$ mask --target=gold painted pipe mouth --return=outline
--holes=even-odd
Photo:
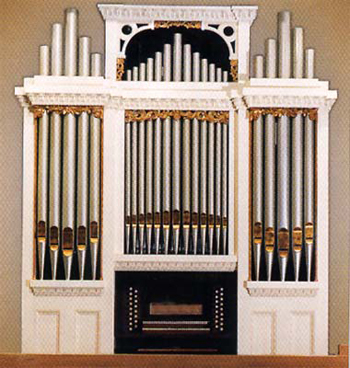
[[[63,250],[63,254],[65,257],[69,257],[73,255],[73,250],[71,249],[65,249]]]
[[[55,244],[51,245],[50,246],[50,250],[53,251],[57,251],[59,248],[59,246]]]

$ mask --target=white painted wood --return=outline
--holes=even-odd
[[[36,352],[43,354],[55,354],[60,353],[60,313],[57,311],[42,310],[36,312],[35,335]]]
[[[100,347],[100,311],[76,311],[75,316],[75,340],[76,344],[75,353],[80,354],[95,354],[99,353]]]

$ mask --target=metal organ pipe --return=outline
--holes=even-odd
[[[209,64],[209,82],[215,82],[215,65],[216,64],[213,63]]]
[[[201,81],[203,82],[207,82],[208,80],[208,60],[206,59],[202,59],[201,64]]]
[[[91,56],[91,76],[97,77],[102,75],[102,55],[99,53],[92,53]]]
[[[173,221],[174,249],[176,253],[183,253],[184,249],[180,245],[179,239],[180,231],[180,201],[181,179],[180,173],[181,159],[181,123],[180,119],[173,119],[172,122],[173,127],[172,144],[172,199]]]
[[[208,123],[208,144],[207,151],[208,149],[207,168],[208,181],[207,194],[207,203],[208,225],[208,234],[206,254],[213,254],[213,246],[214,224],[214,203],[215,185],[214,162],[214,153],[215,143],[214,128],[215,128],[214,124]]]
[[[146,196],[145,187],[145,174],[144,176],[145,168],[145,145],[146,129],[146,125],[144,119],[138,123],[138,149],[137,147],[138,155],[138,172],[137,174],[138,186],[137,190],[138,194],[138,203],[139,225],[139,243],[134,251],[138,254],[141,253],[144,246],[144,241],[147,230],[146,228],[145,215],[145,194]]]
[[[38,126],[38,173],[37,204],[37,245],[38,263],[39,279],[44,279],[45,258],[47,239],[47,225],[48,215],[47,211],[48,193],[48,184],[47,180],[48,176],[49,142],[49,115],[45,112],[41,118],[39,118],[37,122]]]
[[[182,210],[183,222],[183,231],[184,251],[185,255],[189,253],[189,246],[190,224],[190,210],[191,212],[190,203],[191,186],[190,179],[190,169],[191,161],[190,163],[191,138],[190,131],[191,125],[191,121],[185,118],[182,122],[182,130],[183,128],[182,137],[182,191],[182,204],[183,212]]]
[[[277,48],[277,44],[275,39],[268,39],[266,43],[266,77],[269,78],[276,78],[277,72],[276,74],[277,56],[276,50]]]
[[[214,153],[215,161],[215,200],[214,198],[215,206],[214,218],[213,247],[213,254],[219,254],[220,229],[221,205],[221,199],[222,195],[221,188],[222,173],[221,166],[222,162],[221,151],[221,124],[214,124],[215,148],[215,155]]]
[[[190,82],[191,80],[191,62],[192,64],[191,55],[191,45],[187,44],[185,44],[184,47],[184,68],[183,70],[184,76],[183,78],[185,82]]]
[[[154,69],[154,62],[153,58],[148,58],[147,61],[147,81],[153,81]]]
[[[200,183],[199,168],[200,164],[199,162],[200,158],[199,143],[199,121],[195,118],[190,122],[192,128],[191,135],[192,149],[190,161],[191,169],[191,186],[192,184],[191,193],[191,220],[192,232],[190,236],[193,242],[193,252],[197,253],[201,253],[201,249],[198,249],[199,245],[200,232],[199,223],[200,225],[199,216],[199,196],[200,194],[199,189]]]
[[[48,76],[50,71],[50,50],[49,46],[45,45],[41,45],[43,46],[40,46],[39,51],[40,65],[39,74],[44,76]]]
[[[146,128],[146,149],[145,147],[146,155],[146,160],[145,165],[146,175],[145,182],[146,180],[145,209],[145,219],[146,233],[145,246],[143,249],[143,253],[149,253],[150,249],[152,232],[152,226],[153,222],[152,215],[153,210],[152,206],[153,200],[152,201],[153,191],[153,120],[149,120],[145,122]]]
[[[145,81],[146,79],[146,64],[144,63],[140,63],[139,74],[139,80],[141,81]]]
[[[51,72],[53,76],[58,76],[62,75],[63,52],[63,29],[62,24],[58,23],[54,23],[52,27],[52,31],[51,54]]]
[[[305,77],[310,79],[314,78],[314,66],[315,50],[313,49],[306,49],[305,54]]]
[[[293,77],[296,78],[303,78],[303,68],[304,60],[303,55],[304,57],[303,50],[303,29],[300,27],[295,27],[293,31]]]
[[[254,68],[254,76],[257,78],[263,78],[264,74],[264,59],[262,55],[258,55],[255,57]]]
[[[78,28],[78,10],[73,8],[69,9],[66,9],[65,14],[66,23],[65,24],[65,76],[75,76],[77,73],[77,50]]]
[[[199,52],[195,52],[194,54],[193,52],[193,81],[195,82],[199,82],[200,80],[200,54]]]
[[[204,252],[206,248],[207,235],[208,233],[209,219],[207,209],[207,201],[208,185],[207,187],[208,179],[208,167],[207,163],[208,157],[208,143],[207,145],[208,130],[207,125],[209,124],[205,121],[200,121],[200,138],[201,154],[200,161],[201,165],[200,169],[201,173],[199,184],[200,182],[200,208],[201,234],[201,252]]]
[[[278,13],[278,27],[279,45],[278,43],[279,49],[279,78],[291,78],[291,54],[290,19],[290,12],[286,11]]]
[[[155,81],[161,81],[162,75],[162,53],[160,52],[156,52],[155,55]],[[166,76],[165,67],[164,65],[164,67],[164,70]],[[165,51],[164,54],[165,56]]]
[[[91,38],[89,37],[85,37],[85,36],[79,38],[79,76],[89,76],[90,74],[90,52]]]
[[[154,183],[153,187],[154,193],[154,230],[155,248],[154,252],[157,253],[162,252],[161,245],[160,237],[161,233],[161,204],[162,200],[161,193],[162,178],[161,165],[162,154],[161,149],[162,134],[161,127],[161,119],[159,118],[153,121],[154,135],[154,147],[153,145],[154,153]],[[169,180],[169,178],[166,179]],[[164,178],[163,181],[164,184]]]
[[[182,80],[182,34],[178,33],[174,33],[174,43],[173,64],[173,79],[176,83]]]

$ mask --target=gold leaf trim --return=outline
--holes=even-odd
[[[176,119],[184,118],[191,119],[197,119],[200,121],[206,121],[214,123],[218,123],[227,124],[229,120],[229,111],[191,111],[169,110],[125,110],[125,119],[126,123],[137,121],[154,120],[158,118],[165,119],[169,117]]]
[[[154,28],[157,29],[161,28],[180,27],[184,27],[188,29],[201,29],[201,21],[155,21],[154,24]]]
[[[93,115],[97,118],[103,119],[103,106],[72,106],[50,105],[32,105],[29,109],[34,115],[35,119],[43,117],[44,112],[51,113],[56,113],[61,115],[72,114],[76,115],[80,115],[84,112],[86,112]]]
[[[232,77],[233,82],[237,82],[238,80],[238,61],[237,59],[233,59],[231,60],[230,61],[230,73]]]
[[[305,117],[308,116],[311,121],[317,121],[318,110],[315,108],[250,108],[249,111],[249,121],[251,122],[258,119],[261,116],[268,115],[272,115],[275,117],[280,117],[285,115],[289,117],[295,117],[300,114]]]
[[[121,81],[125,70],[124,68],[125,62],[125,58],[117,58],[116,67],[116,79],[117,81]]]

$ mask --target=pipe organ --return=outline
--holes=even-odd
[[[15,88],[24,115],[23,270],[22,305],[22,352],[30,353],[193,353],[325,355],[328,348],[328,249],[330,242],[328,231],[328,144],[329,112],[338,94],[314,76],[315,52],[303,46],[303,27],[291,28],[292,20],[288,10],[278,14],[277,37],[266,40],[266,55],[252,57],[252,74],[250,78],[249,51],[250,27],[257,14],[257,6],[185,7],[100,4],[98,8],[105,22],[105,56],[92,52],[91,37],[79,35],[79,14],[77,9],[66,9],[63,23],[52,24],[51,44],[39,47],[39,75],[25,79],[23,87]]]

